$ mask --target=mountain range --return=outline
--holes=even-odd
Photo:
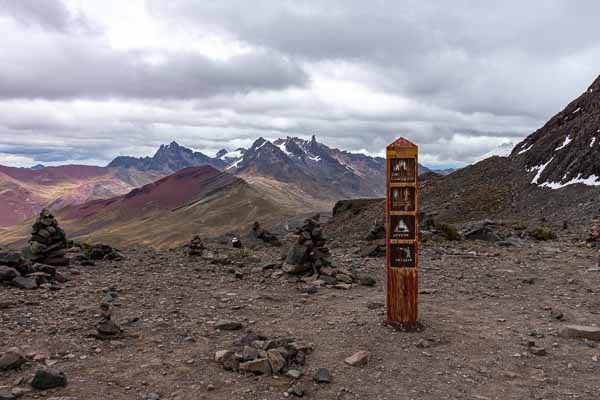
[[[68,165],[55,167],[39,165],[31,168],[16,168],[0,166],[0,227],[14,226],[32,217],[44,207],[56,210],[69,205],[76,205],[99,199],[110,199],[189,167],[210,166],[217,170],[240,177],[281,204],[303,210],[328,210],[338,199],[360,197],[375,197],[383,195],[385,175],[385,159],[333,149],[319,142],[313,136],[311,140],[290,137],[272,142],[259,137],[249,149],[239,148],[233,151],[222,150],[212,157],[185,147],[175,142],[160,147],[152,157],[118,156],[105,167]],[[420,171],[429,171],[424,167],[420,166]]]
[[[23,168],[0,167],[0,227],[14,227],[0,231],[0,243],[20,243],[27,237],[31,217],[45,206],[53,208],[72,236],[128,244],[140,243],[159,247],[182,243],[195,233],[223,234],[247,229],[254,220],[270,223],[284,223],[286,218],[309,212],[329,210],[338,199],[385,196],[385,159],[333,149],[321,143],[314,136],[309,140],[293,137],[271,141],[260,137],[249,148],[223,149],[212,157],[176,144],[162,145],[152,157],[117,157],[106,167],[75,166]],[[491,218],[538,218],[571,221],[589,220],[599,212],[597,199],[600,194],[600,76],[585,92],[515,147],[508,156],[493,156],[449,174],[436,174],[419,165],[423,210],[447,222]]]

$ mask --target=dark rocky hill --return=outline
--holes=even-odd
[[[531,183],[544,187],[556,189],[570,185],[581,183],[590,186],[600,186],[600,77],[598,77],[588,90],[553,117],[542,127],[516,146],[511,155],[511,159],[518,163],[522,163],[532,176]]]

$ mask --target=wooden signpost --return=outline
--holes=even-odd
[[[387,319],[385,323],[404,328],[416,328],[418,321],[418,152],[418,147],[404,138],[400,138],[387,147],[387,200],[386,204],[387,256]]]

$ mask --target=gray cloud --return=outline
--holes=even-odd
[[[197,53],[188,52],[136,51],[113,50],[103,45],[101,41],[92,39],[82,40],[67,38],[60,38],[39,46],[35,52],[30,51],[38,43],[31,43],[32,47],[23,47],[21,42],[8,47],[3,56],[10,57],[13,62],[7,65],[0,65],[0,97],[5,99],[24,98],[34,99],[95,98],[196,98],[209,96],[221,92],[233,93],[264,89],[280,89],[295,85],[302,86],[307,78],[299,66],[271,50],[234,56],[226,61],[216,61]]]
[[[582,0],[575,5],[567,0],[482,2],[461,0],[451,2],[334,0],[328,1],[257,0],[250,5],[247,1],[148,0],[146,10],[164,41],[160,46],[113,47],[108,31],[81,27],[104,26],[95,20],[94,9],[84,11],[70,10],[57,0],[40,2],[0,0],[0,36],[11,38],[0,43],[0,125],[0,153],[26,156],[37,161],[94,160],[108,161],[117,154],[150,155],[159,144],[173,140],[209,153],[224,147],[248,146],[254,138],[317,134],[325,143],[350,150],[378,153],[397,136],[408,136],[420,145],[423,160],[436,165],[458,165],[470,162],[503,143],[519,141],[584,90],[600,71],[600,39],[595,31],[600,2]],[[245,52],[225,58],[209,57],[187,45],[210,34],[244,45]],[[137,33],[135,23],[130,30],[119,30],[120,34]]]

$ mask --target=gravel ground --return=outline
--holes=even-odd
[[[594,342],[558,337],[558,332],[568,324],[600,325],[600,272],[588,271],[595,266],[597,253],[566,238],[543,243],[522,239],[514,240],[514,247],[502,247],[492,243],[430,241],[423,246],[420,270],[420,317],[425,330],[415,333],[396,332],[384,326],[384,260],[359,258],[355,247],[333,249],[333,264],[372,274],[377,280],[376,287],[354,286],[349,290],[322,288],[315,294],[301,293],[302,283],[271,277],[272,271],[261,271],[256,267],[280,257],[279,249],[245,250],[213,249],[225,262],[203,258],[191,259],[181,250],[161,252],[135,249],[124,251],[125,262],[100,262],[94,267],[73,266],[64,269],[73,279],[57,291],[41,289],[28,291],[0,286],[0,352],[16,346],[31,359],[18,370],[0,372],[0,393],[28,385],[37,367],[46,364],[65,372],[69,383],[65,388],[23,393],[22,399],[72,396],[81,400],[104,399],[159,399],[282,399],[290,386],[301,387],[309,399],[597,399],[600,388],[600,351]],[[245,330],[272,336],[290,336],[312,343],[315,350],[308,355],[303,377],[296,382],[282,376],[264,377],[224,371],[213,359],[215,351],[230,347],[233,340],[243,335]],[[111,290],[114,294],[113,318],[125,328],[125,335],[117,340],[100,341],[89,336],[100,316],[99,303]],[[350,367],[343,360],[362,349],[372,354],[366,367]],[[216,321],[229,318],[244,323],[243,331],[223,332],[213,328]],[[333,374],[333,383],[318,385],[311,379],[318,368],[328,368]],[[530,350],[531,341],[547,355],[533,355]]]

